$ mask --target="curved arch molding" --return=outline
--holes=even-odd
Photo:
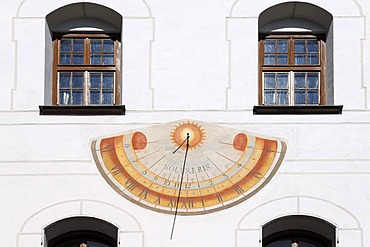
[[[46,15],[59,8],[70,4],[83,2],[99,4],[110,8],[124,15],[124,17],[150,17],[152,16],[150,8],[145,0],[124,0],[106,1],[102,0],[80,1],[70,1],[66,0],[54,1],[48,1],[48,4],[42,4],[41,6],[37,0],[23,0],[18,8],[16,17],[45,17]],[[37,6],[37,8],[34,7]]]
[[[26,220],[19,231],[17,238],[17,247],[25,247],[34,246],[35,243],[39,243],[43,244],[44,240],[44,228],[52,223],[62,219],[79,216],[88,217],[94,217],[108,222],[118,227],[119,239],[124,239],[120,245],[122,247],[126,247],[130,246],[135,247],[143,247],[143,233],[140,225],[136,219],[132,215],[113,205],[103,202],[91,200],[72,200],[54,204],[44,208],[35,213]]]
[[[259,246],[257,243],[262,243],[262,226],[271,221],[282,217],[296,215],[303,215],[310,216],[321,219],[330,223],[337,227],[337,243],[340,243],[340,246],[363,246],[362,239],[362,228],[357,218],[352,213],[341,206],[325,200],[311,197],[299,196],[293,196],[276,199],[257,206],[253,209],[245,214],[238,224],[236,232],[236,246],[241,247],[247,240],[256,242],[256,244],[250,246]]]
[[[340,0],[336,1],[336,4],[332,4],[332,2],[328,1],[317,0],[297,1],[286,1],[278,0],[280,1],[273,0],[261,1],[257,1],[252,4],[246,0],[235,0],[235,1],[231,8],[230,13],[230,17],[246,17],[244,16],[253,17],[258,17],[261,12],[270,7],[278,4],[290,2],[301,2],[310,3],[322,8],[330,12],[334,16],[363,16],[363,12],[361,7],[359,3],[355,0]]]

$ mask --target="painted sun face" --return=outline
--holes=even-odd
[[[187,121],[179,124],[175,126],[172,132],[170,137],[175,146],[181,146],[184,141],[187,137],[188,134],[189,136],[189,150],[195,149],[196,148],[202,144],[205,139],[205,133],[203,128],[202,130],[202,126],[194,122]],[[185,146],[182,148],[185,149]]]
[[[245,200],[262,188],[273,176],[283,159],[286,149],[286,145],[284,141],[274,138],[265,138],[243,131],[203,122],[188,120],[168,123],[124,133],[116,136],[93,140],[92,149],[95,161],[99,170],[109,184],[120,194],[131,201],[145,208],[164,213],[173,213],[178,206],[178,214],[185,215],[204,214],[233,206]],[[185,167],[183,168],[185,149],[183,143],[186,139],[189,134],[189,147]],[[181,147],[176,153],[172,152],[181,145]],[[182,184],[181,182],[182,173],[184,175]],[[179,195],[180,182],[182,188]]]

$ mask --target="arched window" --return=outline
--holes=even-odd
[[[117,227],[105,221],[94,218],[86,217],[74,217],[72,218],[64,219],[54,223],[49,226],[45,228],[45,237],[49,247],[117,247]]]
[[[313,106],[334,105],[333,92],[333,75],[332,22],[333,18],[331,14],[325,10],[319,7],[308,3],[298,2],[289,2],[276,5],[267,9],[260,14],[259,19],[259,105],[268,106]]]
[[[263,246],[266,247],[335,247],[335,228],[332,224],[320,219],[308,216],[288,216],[270,222],[263,227]]]
[[[120,106],[122,104],[121,83],[121,40],[122,16],[113,10],[104,6],[90,3],[75,3],[60,8],[52,12],[46,16],[50,38],[52,43],[50,49],[52,51],[51,80],[52,82],[50,88],[52,105],[51,109],[62,111],[64,109],[68,109],[68,112],[79,110],[78,114],[83,114],[94,106],[93,114],[98,114],[97,109],[104,107]],[[41,114],[48,113],[48,107],[43,107]]]

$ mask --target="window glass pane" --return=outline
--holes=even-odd
[[[103,244],[98,242],[92,241],[87,241],[87,246],[90,247],[109,247],[109,245]]]
[[[267,65],[274,65],[275,63],[275,55],[273,54],[265,54],[264,57],[264,64]]]
[[[90,88],[95,89],[100,89],[101,87],[101,73],[90,73]]]
[[[274,105],[274,91],[272,90],[265,90],[264,93],[264,104],[267,105]]]
[[[99,54],[91,54],[90,57],[90,63],[94,65],[102,64],[101,63],[101,55]]]
[[[60,64],[64,65],[69,64],[70,64],[71,56],[69,53],[61,53],[60,56]]]
[[[296,89],[299,88],[306,88],[305,83],[305,73],[294,73],[294,85]]]
[[[274,53],[275,51],[275,40],[265,40],[264,43],[264,52],[267,53]]]
[[[84,74],[82,73],[73,73],[72,82],[72,88],[74,89],[78,89],[83,88]]]
[[[103,88],[106,89],[113,89],[114,76],[113,73],[103,73]]]
[[[71,51],[71,41],[69,40],[63,40],[65,39],[61,40],[60,45],[60,51]]]
[[[295,64],[300,65],[304,65],[305,63],[305,54],[296,54],[294,55],[295,57]]]
[[[307,104],[316,104],[320,103],[318,101],[319,99],[318,90],[308,90],[308,100]]]
[[[280,53],[287,53],[288,51],[288,41],[286,40],[278,40],[277,43],[277,52]]]
[[[277,76],[277,88],[287,89],[288,87],[288,73],[278,73]]]
[[[318,41],[314,40],[308,40],[307,42],[307,46],[308,52],[318,52]]]
[[[275,87],[275,73],[265,73],[264,76],[264,88],[269,88],[274,89]]]
[[[83,64],[84,62],[83,54],[74,54],[73,57],[73,64],[77,65],[78,64]]]
[[[294,98],[295,104],[296,105],[305,104],[305,90],[295,90]]]
[[[96,40],[91,40],[90,43],[90,51],[93,52],[101,52],[102,48],[101,47],[101,41],[99,38],[98,40],[94,39]]]
[[[279,240],[281,241],[276,241],[270,244],[266,245],[266,247],[291,247],[292,241],[290,240]]]
[[[70,99],[71,99],[70,95],[70,91],[68,90],[60,90],[59,93],[59,104],[62,105],[69,105],[70,103]]]
[[[307,82],[308,88],[319,88],[319,73],[307,73]]]
[[[319,57],[317,53],[313,53],[315,54],[308,54],[307,57],[307,64],[312,65],[320,64],[319,63]]]
[[[60,89],[67,88],[69,89],[70,87],[70,73],[60,73],[59,76],[59,87]]]
[[[280,65],[287,65],[288,63],[288,55],[286,54],[278,54],[277,57],[277,64]]]
[[[104,47],[103,51],[106,52],[108,52],[113,53],[114,51],[114,44],[113,40],[104,40]]]
[[[73,51],[76,52],[83,52],[84,50],[84,41],[80,39],[74,39],[73,42]]]
[[[318,245],[306,242],[300,241],[299,240],[298,245],[300,247],[319,247],[322,245]]]
[[[297,53],[303,53],[307,52],[305,50],[305,40],[295,40],[294,43],[294,52]]]
[[[106,244],[96,241],[92,240],[80,239],[77,239],[73,240],[69,240],[62,243],[56,245],[56,247],[80,247],[82,243],[88,244],[86,245],[89,247],[113,247],[110,245]]]
[[[277,105],[287,105],[289,104],[288,95],[288,90],[277,90]]]
[[[103,64],[108,65],[112,65],[113,63],[113,54],[104,54],[103,57]]]
[[[103,97],[102,104],[111,104],[109,105],[113,104],[113,91],[111,90],[104,90],[103,93]]]
[[[75,105],[82,105],[82,103],[83,95],[82,90],[76,90],[72,92],[72,104]]]
[[[90,104],[100,104],[100,91],[90,91]]]

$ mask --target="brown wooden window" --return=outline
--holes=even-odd
[[[259,43],[260,53],[259,59],[260,73],[260,86],[259,105],[280,106],[317,105],[325,105],[325,42],[317,36],[311,35],[268,35],[261,38]]]
[[[120,43],[117,35],[93,34],[66,34],[64,35],[56,35],[53,45],[54,50],[53,65],[53,105],[57,105],[61,106],[66,105],[78,106],[97,105],[117,105],[121,104],[120,77]]]

